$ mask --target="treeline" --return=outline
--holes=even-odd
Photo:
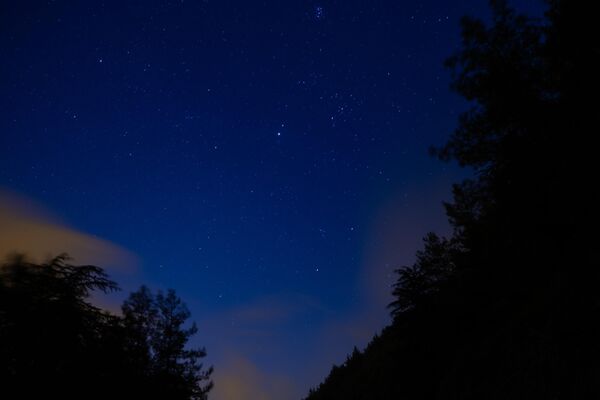
[[[0,379],[3,397],[28,399],[33,398],[136,398],[192,399],[205,400],[212,385],[210,378],[212,368],[204,368],[200,361],[206,354],[204,350],[187,348],[188,339],[196,332],[195,324],[186,327],[190,312],[173,290],[153,294],[146,286],[131,294],[122,306],[122,315],[114,315],[91,304],[89,298],[92,291],[110,292],[119,289],[101,268],[87,265],[76,266],[69,264],[67,256],[61,255],[46,263],[38,264],[27,261],[24,256],[14,256],[0,266]]]
[[[446,239],[429,233],[414,265],[398,269],[390,308],[394,321],[361,352],[355,350],[343,365],[334,367],[323,383],[308,394],[308,400],[333,399],[600,399],[600,267],[597,260],[599,208],[596,136],[600,125],[597,108],[600,85],[600,27],[590,9],[582,1],[546,1],[547,11],[540,21],[518,14],[503,1],[492,1],[493,17],[489,25],[472,18],[462,19],[462,48],[446,62],[453,74],[453,88],[471,102],[472,107],[460,116],[458,127],[445,145],[431,151],[436,156],[472,169],[473,177],[453,186],[453,200],[444,206],[454,233]]]

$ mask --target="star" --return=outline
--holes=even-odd
[[[319,20],[323,18],[323,7],[321,6],[316,6],[314,9],[314,15],[317,20]]]

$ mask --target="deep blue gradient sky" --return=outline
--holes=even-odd
[[[361,346],[387,322],[385,307],[394,268],[410,262],[422,235],[431,229],[446,230],[440,201],[448,196],[450,184],[466,173],[427,156],[428,146],[444,142],[467,104],[449,91],[449,74],[442,61],[460,46],[458,20],[463,15],[488,16],[486,1],[242,1],[94,2],[1,2],[0,17],[0,187],[39,202],[69,226],[120,245],[138,256],[135,272],[115,273],[127,291],[144,282],[154,288],[173,287],[188,304],[199,327],[198,344],[206,345],[219,382],[239,391],[215,392],[215,398],[257,398],[259,390],[269,398],[297,398],[323,377],[333,362],[341,362],[354,344]],[[539,2],[522,0],[521,9],[539,10]]]

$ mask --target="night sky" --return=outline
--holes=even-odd
[[[305,1],[241,2],[188,0],[167,2],[45,2],[5,1],[0,7],[0,198],[5,226],[25,226],[16,250],[31,251],[42,242],[33,232],[55,232],[54,252],[69,251],[80,262],[94,262],[106,268],[125,290],[114,299],[102,299],[112,308],[130,291],[144,283],[155,289],[173,287],[188,305],[200,329],[193,343],[208,348],[206,363],[215,365],[213,399],[297,399],[322,380],[334,362],[341,363],[354,345],[361,347],[389,321],[386,310],[394,269],[411,261],[426,231],[447,232],[441,201],[449,198],[450,184],[469,173],[428,156],[428,146],[443,143],[468,105],[449,90],[450,75],[442,61],[460,46],[458,20],[463,15],[489,16],[486,1]],[[535,10],[539,2],[522,0],[518,7]]]

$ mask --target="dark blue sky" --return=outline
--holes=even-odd
[[[138,256],[135,273],[116,273],[127,291],[144,282],[155,288],[173,287],[188,304],[200,327],[197,342],[207,346],[210,362],[215,364],[217,382],[232,389],[227,393],[218,388],[214,398],[255,398],[259,392],[270,398],[295,398],[320,380],[329,367],[387,323],[385,307],[394,268],[409,262],[425,231],[446,229],[440,203],[464,172],[427,156],[428,146],[445,142],[466,104],[448,90],[449,76],[442,63],[459,45],[458,17],[465,15],[488,16],[486,1],[303,1],[243,2],[189,0],[168,2],[53,2],[2,2],[0,16],[0,187],[40,203],[68,226],[118,244]],[[539,10],[539,2],[522,0],[521,9]]]

